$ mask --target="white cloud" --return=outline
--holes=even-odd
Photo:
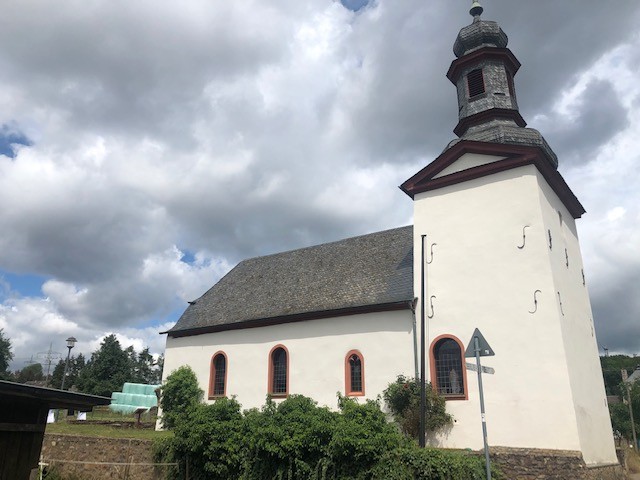
[[[452,58],[451,47],[459,28],[470,21],[465,7],[445,0],[396,2],[381,0],[355,14],[336,2],[309,0],[161,3],[144,0],[121,6],[102,0],[59,4],[9,2],[3,9],[4,27],[0,32],[0,125],[12,125],[35,143],[19,149],[16,159],[0,158],[0,271],[46,276],[42,299],[21,295],[14,285],[1,284],[0,323],[12,337],[17,358],[48,349],[49,342],[73,334],[79,339],[78,350],[89,354],[106,332],[115,332],[125,341],[162,350],[164,337],[157,335],[189,301],[199,296],[240,259],[406,224],[411,218],[412,203],[396,186],[434,158],[452,138],[456,119],[455,89],[444,76]],[[638,87],[635,81],[639,36],[635,32],[640,10],[633,0],[621,0],[614,11],[603,3],[577,10],[576,2],[548,5],[495,0],[483,16],[500,21],[523,67],[515,80],[522,114],[545,135],[560,156],[561,170],[589,212],[579,224],[591,291],[621,284],[640,270],[632,241],[637,240],[638,198]],[[614,317],[618,307],[600,302],[599,314]],[[183,251],[196,259],[182,262]]]

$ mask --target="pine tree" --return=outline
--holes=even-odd
[[[5,336],[3,329],[0,329],[0,379],[6,380],[11,378],[11,374],[9,368],[10,363],[13,358],[12,348],[10,339]]]

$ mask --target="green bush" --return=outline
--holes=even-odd
[[[173,429],[180,418],[186,418],[190,414],[192,409],[201,404],[204,393],[199,387],[198,381],[196,376],[192,369],[188,366],[182,366],[170,374],[161,388],[161,394],[160,403],[162,410],[162,423],[164,428]]]
[[[174,436],[157,441],[155,450],[157,461],[178,462],[180,466],[167,473],[167,478],[184,478],[187,465],[190,479],[295,480],[361,480],[390,479],[471,480],[484,478],[483,458],[460,452],[421,449],[389,423],[377,402],[371,401],[360,403],[352,399],[338,396],[339,411],[332,411],[301,395],[291,395],[279,404],[268,398],[263,408],[241,412],[239,403],[234,399],[220,399],[209,405],[200,404],[189,407],[173,426]]]
[[[417,440],[419,435],[420,411],[420,383],[414,379],[400,376],[383,391],[383,398],[391,413],[403,432],[410,437]],[[431,384],[427,382],[426,395],[425,428],[427,432],[434,432],[444,427],[452,424],[453,420],[452,416],[446,412],[445,399],[434,391]]]
[[[423,450],[413,443],[412,445],[387,452],[372,470],[370,478],[383,480],[479,480],[486,479],[484,457],[463,452],[428,448]],[[492,479],[499,480],[504,478],[498,469],[492,466]]]

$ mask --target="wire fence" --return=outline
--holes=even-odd
[[[59,475],[57,478],[68,476],[73,476],[88,480],[116,479],[121,480],[141,480],[162,479],[166,478],[167,468],[178,467],[178,463],[162,463],[134,462],[133,457],[127,462],[78,461],[76,460],[54,459],[43,459],[39,464],[39,480],[47,480],[47,472],[56,471]]]

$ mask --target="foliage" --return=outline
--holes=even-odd
[[[318,407],[314,401],[301,395],[293,395],[278,404],[269,399],[261,411],[253,410],[246,413],[246,439],[247,455],[245,461],[245,474],[247,478],[309,478],[327,455],[336,415],[325,407]]]
[[[633,439],[627,393],[624,385],[620,384],[618,388],[625,403],[609,403],[609,409],[614,432],[619,432],[625,438],[630,441]],[[640,382],[635,382],[630,388],[629,394],[631,399],[631,402],[635,424],[636,433],[640,436]]]
[[[401,375],[383,391],[383,397],[394,419],[406,435],[417,440],[419,435],[420,409],[420,399],[421,387],[419,382],[412,378],[406,378]],[[452,424],[453,419],[451,415],[446,412],[446,406],[444,398],[436,393],[429,382],[427,383],[426,392],[425,427],[427,432],[434,432],[444,427]]]
[[[640,358],[623,355],[613,355],[600,358],[607,395],[621,395],[624,393],[620,391],[619,387],[622,380],[621,374],[621,370],[625,369],[630,376],[640,364]]]
[[[204,392],[200,389],[196,375],[189,366],[182,366],[170,374],[161,388],[161,392],[160,405],[163,411],[162,418],[162,423],[165,428],[172,429],[182,420],[187,420],[192,412],[193,408],[199,405],[203,398]]]
[[[129,358],[126,352],[122,350],[119,342],[114,334],[112,334],[104,338],[99,349],[92,354],[91,359],[87,362],[86,367],[81,370],[77,380],[77,386],[80,391],[91,394],[110,397],[112,392],[121,390],[124,383],[132,379],[131,368]]]
[[[11,378],[11,374],[9,368],[10,363],[13,358],[12,346],[9,338],[5,336],[3,329],[0,329],[0,380],[7,380]]]
[[[16,373],[15,377],[15,381],[19,383],[23,383],[36,381],[40,381],[44,379],[43,369],[41,363],[34,363],[24,367],[24,368]]]
[[[430,448],[422,449],[413,444],[409,446],[390,451],[383,456],[371,472],[371,479],[400,480],[476,480],[485,479],[485,465],[483,457],[462,452],[450,451]],[[492,479],[499,480],[504,478],[498,468],[492,465]]]
[[[190,478],[199,480],[236,478],[247,480],[261,479],[292,480],[429,479],[468,480],[484,478],[483,458],[460,452],[444,452],[436,450],[421,450],[392,424],[387,422],[378,402],[368,401],[361,403],[349,398],[338,396],[339,411],[332,411],[301,395],[292,395],[278,403],[269,398],[263,408],[241,412],[239,403],[234,399],[221,398],[208,405],[193,403],[183,406],[181,415],[174,416],[173,437],[163,438],[155,443],[156,461],[177,462],[180,466],[168,473],[166,478],[183,478],[188,464]],[[189,378],[193,373],[178,370],[169,376],[165,385],[182,381],[193,382]]]
[[[67,378],[65,382],[65,389],[69,389],[74,386],[77,386],[79,374],[85,368],[86,364],[85,358],[81,353],[76,356],[71,356],[69,360],[69,365],[67,373]],[[61,388],[66,363],[66,359],[61,359],[54,369],[50,379],[49,386],[53,388]]]

